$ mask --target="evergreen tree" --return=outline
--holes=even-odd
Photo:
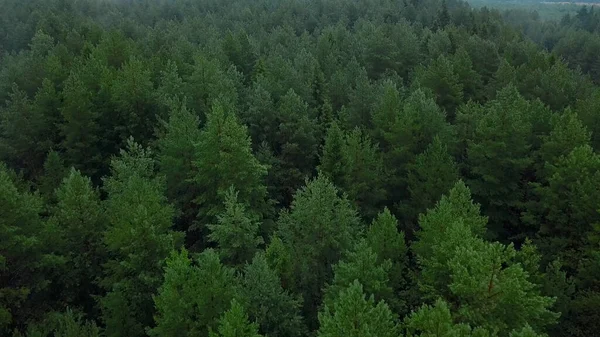
[[[65,160],[68,165],[80,170],[84,175],[94,177],[99,170],[99,163],[101,160],[101,153],[98,148],[99,139],[98,138],[99,127],[98,122],[98,113],[94,108],[92,102],[92,93],[86,86],[80,77],[77,73],[72,73],[64,83],[63,95],[64,99],[61,111],[63,122],[60,127],[63,139],[62,146],[65,152]]]
[[[342,179],[341,183],[338,187],[348,194],[348,198],[354,202],[365,218],[373,218],[376,214],[381,204],[385,199],[385,191],[384,187],[385,175],[383,165],[383,157],[379,152],[377,146],[372,143],[368,136],[364,135],[360,129],[357,128],[345,136],[345,142],[342,148],[342,158],[341,163]]]
[[[321,289],[333,275],[332,266],[340,259],[343,252],[353,246],[360,228],[360,224],[357,215],[346,198],[338,196],[338,191],[328,179],[323,176],[318,176],[297,192],[289,210],[285,210],[281,213],[278,223],[279,227],[277,234],[282,240],[290,256],[292,282],[290,286],[292,290],[303,294],[305,314],[309,325],[316,315],[316,309],[321,301]]]
[[[440,296],[456,306],[456,313],[464,322],[506,335],[514,329],[520,329],[529,324],[542,331],[545,326],[554,323],[558,315],[549,310],[555,299],[540,295],[539,286],[530,281],[530,277],[516,257],[517,253],[512,245],[505,246],[499,243],[491,243],[484,241],[481,237],[486,225],[486,218],[479,216],[479,207],[470,200],[469,190],[462,182],[458,182],[448,195],[443,197],[436,207],[420,218],[421,230],[418,234],[419,241],[413,245],[421,270],[419,285],[424,293],[434,297]]]
[[[218,333],[211,331],[210,330],[209,337],[262,337],[258,332],[258,324],[248,322],[248,316],[245,312],[243,307],[234,299],[231,303],[231,308],[223,314],[219,322]]]
[[[405,214],[410,214],[406,218],[413,222],[417,217],[417,215],[434,206],[437,201],[445,193],[451,189],[459,178],[458,167],[448,152],[447,146],[443,144],[439,137],[436,136],[433,141],[424,152],[418,155],[408,169],[407,186],[410,196],[409,202],[403,209]]]
[[[441,55],[433,61],[427,68],[422,70],[417,76],[417,80],[420,85],[431,90],[434,94],[436,103],[446,111],[450,121],[454,120],[455,112],[457,108],[463,101],[463,92],[464,88],[459,76],[455,71],[452,62],[446,56]]]
[[[527,181],[526,173],[531,170],[532,160],[530,153],[531,148],[532,128],[528,114],[530,109],[529,103],[521,97],[515,87],[508,87],[497,94],[497,99],[487,103],[484,114],[476,121],[472,138],[468,139],[467,156],[465,165],[468,169],[468,176],[467,183],[472,190],[475,199],[482,204],[484,213],[490,216],[492,233],[503,239],[510,238],[523,239],[523,229],[519,227],[519,219],[524,207],[523,201],[526,191]]]
[[[328,128],[320,159],[319,172],[324,175],[336,186],[343,186],[344,178],[343,165],[343,159],[344,135],[337,121],[333,121],[330,127]]]
[[[165,176],[166,186],[166,194],[171,202],[178,207],[182,213],[180,217],[184,227],[189,225],[190,221],[195,218],[197,211],[193,204],[193,200],[197,192],[193,183],[190,179],[195,175],[195,168],[193,164],[195,157],[195,145],[200,140],[201,134],[198,117],[183,105],[179,108],[171,108],[169,119],[164,125],[164,131],[157,141],[158,152],[157,161],[160,173]]]
[[[44,172],[38,183],[38,190],[42,196],[43,196],[48,200],[54,200],[54,190],[59,187],[63,179],[67,176],[68,172],[62,159],[60,153],[53,150],[50,150],[44,163]]]
[[[232,269],[222,265],[216,252],[208,248],[197,257],[197,265],[192,262],[184,248],[181,252],[172,252],[171,256],[167,259],[163,283],[154,299],[157,313],[154,318],[156,323],[155,327],[149,330],[149,336],[209,336],[209,329],[217,329],[219,317],[230,307],[231,301],[235,298],[238,292],[238,282]]]
[[[405,318],[405,324],[407,328],[407,336],[432,337],[451,337],[455,336],[476,337],[483,337],[494,336],[486,330],[481,328],[472,329],[468,324],[462,323],[454,323],[448,303],[438,298],[433,306],[428,305],[424,305],[410,315]]]
[[[216,103],[207,118],[207,122],[199,136],[199,140],[195,147],[195,159],[194,164],[196,172],[193,180],[198,193],[195,201],[199,208],[198,221],[201,226],[214,223],[216,216],[224,211],[223,196],[232,185],[238,192],[238,202],[245,204],[252,210],[255,216],[261,216],[267,212],[266,189],[263,180],[267,170],[253,155],[251,149],[251,142],[246,127],[240,124],[232,111],[226,111],[222,104]]]
[[[238,193],[231,187],[225,194],[225,211],[221,214],[217,216],[217,224],[208,225],[210,232],[209,239],[218,244],[218,251],[223,261],[227,264],[235,266],[239,266],[250,261],[258,249],[258,246],[262,244],[263,240],[258,234],[260,224],[248,215],[244,204],[238,203]]]
[[[362,286],[358,281],[354,281],[348,288],[340,292],[331,307],[326,305],[323,311],[319,313],[319,319],[320,325],[317,335],[323,337],[345,336],[354,337],[395,337],[399,334],[394,315],[385,302],[381,301],[376,304],[372,295],[366,298]]]
[[[333,280],[325,290],[324,304],[332,308],[332,304],[339,294],[342,291],[348,287],[357,279],[363,286],[363,290],[368,296],[373,295],[376,301],[385,301],[390,304],[394,298],[392,289],[390,285],[388,274],[392,264],[391,260],[387,259],[378,264],[378,256],[368,244],[365,240],[361,240],[352,250],[346,252],[345,256],[337,264],[333,266],[334,276]]]
[[[93,300],[90,295],[99,294],[100,292],[95,283],[97,277],[102,274],[102,265],[107,257],[103,243],[103,234],[106,228],[106,217],[102,208],[98,191],[94,188],[90,178],[83,176],[78,170],[72,169],[56,191],[56,205],[51,211],[51,216],[48,221],[46,230],[48,239],[52,239],[55,254],[58,254],[64,258],[64,266],[56,271],[56,279],[52,287],[54,293],[59,295],[60,301],[72,306],[82,305],[86,312],[91,312],[94,307]]]
[[[36,302],[39,298],[39,294],[47,285],[46,275],[49,261],[46,257],[42,235],[42,222],[40,216],[42,209],[43,202],[38,196],[19,189],[12,174],[4,165],[0,163],[0,224],[0,274],[0,333],[7,336],[16,325],[35,318],[43,308],[44,303]]]
[[[398,231],[398,222],[395,216],[390,213],[389,209],[385,208],[373,221],[367,231],[366,236],[366,240],[369,246],[377,256],[377,264],[382,264],[386,261],[390,261],[391,265],[388,272],[389,278],[389,284],[396,295],[395,301],[388,300],[395,312],[401,312],[406,309],[404,296],[397,295],[407,291],[407,286],[408,280],[407,276],[408,266],[408,250],[406,245],[404,232]]]
[[[140,336],[144,334],[144,328],[152,324],[153,309],[151,296],[162,283],[161,263],[181,240],[181,233],[171,231],[174,209],[166,200],[164,193],[164,179],[155,175],[154,161],[149,150],[145,149],[130,139],[127,150],[122,150],[120,156],[111,161],[111,176],[105,179],[104,188],[108,195],[105,206],[109,224],[104,240],[111,258],[104,266],[106,276],[101,280],[101,284],[108,294],[100,300],[107,336]]]
[[[267,260],[264,254],[259,253],[254,256],[252,263],[245,266],[242,282],[241,295],[251,319],[256,321],[259,325],[259,331],[267,336],[303,336],[306,331],[300,311],[301,310],[302,302],[300,297],[292,294],[282,288],[280,278],[272,268],[268,265]]]

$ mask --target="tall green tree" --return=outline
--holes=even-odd
[[[319,313],[319,319],[320,325],[317,335],[321,337],[347,336],[356,337],[362,336],[369,337],[395,337],[399,335],[399,330],[395,321],[396,317],[391,311],[386,303],[381,301],[376,304],[373,295],[366,297],[362,286],[358,281],[354,281],[349,287],[339,293],[332,306],[325,306],[324,310]]]
[[[158,151],[157,158],[157,163],[160,173],[165,176],[166,186],[166,194],[169,199],[180,211],[180,219],[179,228],[186,229],[195,217],[198,211],[193,202],[197,192],[195,185],[191,180],[196,173],[194,164],[195,158],[195,147],[201,136],[198,117],[182,104],[181,107],[173,107],[170,111],[169,119],[164,124],[164,130],[157,142]]]
[[[120,156],[113,159],[111,163],[111,176],[104,179],[104,188],[108,196],[105,202],[105,211],[108,217],[109,225],[104,237],[104,242],[111,257],[104,266],[105,276],[100,282],[108,294],[100,300],[107,336],[142,336],[146,327],[152,325],[154,309],[152,303],[152,295],[162,283],[162,263],[171,251],[180,244],[182,237],[181,233],[172,231],[174,208],[168,203],[164,194],[164,179],[155,173],[155,163],[150,151],[130,139],[127,150],[122,150]]]
[[[17,324],[22,324],[28,320],[39,318],[40,310],[44,309],[45,304],[41,302],[40,293],[49,284],[46,276],[49,267],[53,267],[55,263],[48,265],[47,253],[44,248],[42,220],[40,216],[42,211],[43,203],[39,196],[20,189],[14,175],[6,168],[4,164],[0,164],[0,211],[2,215],[0,219],[0,271],[0,333],[8,335]]]
[[[481,328],[476,328],[472,329],[469,324],[461,323],[455,323],[452,316],[448,303],[438,298],[433,306],[428,305],[424,305],[405,318],[405,323],[407,330],[406,336],[433,337],[451,337],[456,336],[483,337],[494,336],[486,330]]]
[[[218,251],[223,261],[227,264],[235,266],[240,266],[250,261],[257,251],[263,240],[258,233],[260,225],[254,218],[249,215],[244,204],[238,203],[238,193],[232,186],[225,194],[225,209],[223,213],[217,216],[217,223],[208,225],[210,232],[209,239],[218,245]]]
[[[233,186],[238,193],[238,202],[245,204],[259,217],[265,214],[268,206],[264,179],[268,169],[254,157],[251,147],[251,141],[247,133],[247,128],[240,124],[234,112],[227,110],[223,104],[216,102],[200,135],[194,151],[194,159],[195,174],[193,179],[197,193],[195,201],[198,206],[199,212],[197,217],[200,227],[215,222],[216,216],[224,210],[223,198],[228,189]]]
[[[242,306],[234,299],[231,303],[231,308],[225,312],[219,321],[218,334],[210,330],[209,337],[262,337],[258,332],[258,324],[249,322],[247,314]]]
[[[302,302],[301,297],[284,290],[281,284],[281,280],[277,273],[269,265],[266,256],[262,253],[257,253],[252,260],[252,263],[246,265],[244,269],[241,292],[240,296],[247,309],[250,318],[258,323],[260,332],[265,335],[270,336],[303,336],[306,332],[306,330],[301,313]]]
[[[436,136],[433,141],[424,152],[418,155],[408,169],[407,184],[408,191],[410,196],[407,203],[402,207],[403,213],[408,221],[412,222],[416,220],[419,214],[434,206],[443,194],[450,190],[459,178],[458,166],[452,157],[448,152],[448,147]]]
[[[512,244],[507,246],[497,242],[493,243],[484,241],[481,236],[485,230],[486,218],[479,215],[479,207],[471,201],[469,190],[460,180],[447,196],[443,196],[435,208],[420,217],[421,230],[418,234],[419,241],[413,245],[421,271],[419,284],[424,294],[435,298],[440,296],[455,307],[455,314],[463,322],[497,332],[502,336],[506,336],[510,331],[532,325],[540,332],[548,325],[554,323],[558,315],[549,310],[555,299],[541,295],[538,285],[532,282],[529,274],[520,263],[517,252]]]
[[[186,250],[182,248],[181,252],[172,252],[167,260],[163,282],[154,298],[157,313],[154,318],[156,323],[155,327],[149,330],[149,336],[209,336],[209,329],[216,330],[219,319],[228,308],[238,292],[238,282],[233,270],[225,266],[220,262],[218,254],[213,249],[207,249],[198,256],[196,263],[191,260]]]
[[[347,199],[338,195],[338,191],[332,183],[325,177],[321,175],[313,180],[307,182],[306,186],[297,191],[289,210],[282,211],[278,223],[277,235],[283,242],[286,251],[290,254],[291,272],[290,288],[294,291],[302,293],[304,300],[304,311],[309,325],[316,316],[316,310],[321,301],[321,289],[333,275],[332,267],[341,257],[343,252],[352,247],[361,228],[357,214]]]
[[[101,290],[97,288],[96,280],[98,276],[102,274],[102,266],[106,261],[106,251],[103,240],[103,235],[106,229],[107,219],[101,204],[99,192],[93,185],[90,178],[84,176],[77,170],[71,169],[56,191],[56,204],[51,210],[51,215],[47,223],[47,235],[51,240],[55,253],[63,257],[65,265],[56,270],[56,279],[52,287],[60,302],[73,307],[82,306],[85,312],[91,313],[95,305],[91,296],[101,294]]]

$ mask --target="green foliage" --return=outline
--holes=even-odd
[[[434,94],[436,99],[436,103],[448,113],[450,120],[453,120],[454,113],[462,101],[464,88],[460,81],[460,76],[456,73],[452,62],[441,54],[437,59],[433,60],[431,65],[421,71],[417,78],[418,83],[424,87],[430,89]],[[462,75],[466,76],[467,74]]]
[[[230,306],[231,301],[235,298],[238,292],[238,282],[232,269],[222,265],[216,252],[210,249],[206,250],[198,256],[196,265],[192,261],[184,248],[181,252],[172,252],[167,260],[163,282],[154,298],[157,313],[154,318],[156,326],[149,331],[149,336],[209,336],[209,329],[216,329],[220,317]]]
[[[333,275],[332,267],[341,257],[343,252],[353,247],[361,227],[356,212],[345,197],[340,197],[336,188],[326,177],[320,175],[297,192],[289,210],[284,210],[279,217],[277,236],[280,237],[287,251],[290,255],[291,283],[290,288],[303,294],[306,314],[310,317],[315,317],[317,305],[320,301],[322,288]]]
[[[111,258],[104,266],[106,276],[102,279],[101,284],[108,293],[101,301],[107,336],[117,336],[125,332],[130,336],[141,336],[144,332],[144,328],[152,323],[152,295],[162,282],[161,263],[181,241],[180,233],[171,231],[174,209],[166,200],[164,193],[164,179],[155,176],[154,161],[150,151],[130,139],[127,150],[122,150],[120,157],[116,157],[111,164],[111,176],[105,179],[104,187],[108,195],[105,205],[109,226],[103,238]]]
[[[262,216],[266,211],[266,189],[263,180],[267,170],[265,166],[259,163],[252,153],[251,148],[251,141],[247,133],[246,127],[240,124],[235,114],[220,103],[216,103],[207,118],[206,124],[199,136],[198,142],[195,146],[194,159],[195,174],[193,178],[195,187],[198,192],[195,201],[199,208],[198,220],[201,225],[213,223],[217,215],[224,211],[223,196],[232,185],[238,192],[238,202],[248,205],[256,216]]]
[[[243,307],[234,299],[231,303],[231,308],[223,314],[219,322],[218,333],[210,332],[208,337],[258,337],[262,336],[258,332],[258,324],[248,322],[248,316],[245,312]]]
[[[432,207],[442,195],[451,189],[451,188],[459,178],[458,166],[448,152],[448,147],[436,136],[433,141],[424,152],[418,155],[408,169],[407,186],[410,196],[409,203],[403,209],[406,217],[414,221],[417,217],[417,215]],[[408,216],[408,214],[413,214],[413,216]]]
[[[405,323],[407,330],[406,336],[435,337],[455,337],[462,336],[483,337],[494,336],[484,329],[480,328],[472,329],[468,324],[462,323],[454,323],[448,303],[438,298],[433,306],[424,305],[405,319]]]
[[[42,209],[42,201],[39,196],[19,189],[5,165],[0,164],[0,224],[0,236],[4,239],[0,240],[0,274],[2,278],[0,285],[0,332],[7,335],[14,325],[22,322],[36,314],[41,303],[35,303],[36,295],[48,285],[44,272],[49,261],[45,258],[42,234],[42,222],[40,216]]]
[[[39,179],[38,190],[41,195],[50,200],[54,200],[54,192],[56,188],[58,188],[62,181],[64,179],[68,172],[62,159],[60,153],[53,150],[50,150],[44,163],[44,175]]]
[[[259,326],[259,331],[268,336],[300,336],[304,335],[306,328],[303,323],[303,319],[300,313],[302,302],[299,297],[287,291],[282,288],[280,278],[275,271],[268,265],[267,260],[264,254],[259,253],[254,256],[252,263],[245,266],[242,282],[241,295],[251,319],[255,320]]]
[[[89,178],[72,168],[56,191],[56,204],[51,211],[51,215],[47,223],[46,233],[48,242],[52,245],[54,253],[64,257],[64,266],[55,271],[55,279],[52,285],[53,292],[59,295],[60,301],[72,306],[81,305],[88,311],[93,307],[91,295],[100,293],[96,285],[96,278],[102,274],[102,265],[106,260],[106,250],[103,244],[103,234],[107,226],[106,217],[100,201],[100,195]]]
[[[244,204],[238,203],[238,192],[231,187],[225,194],[225,211],[221,214],[217,216],[217,224],[207,225],[210,230],[209,239],[218,245],[218,251],[222,259],[225,263],[230,265],[239,266],[251,260],[258,248],[263,242],[262,238],[258,236],[259,224],[247,214]]]
[[[393,337],[398,336],[398,327],[395,322],[395,316],[390,310],[385,302],[381,301],[376,304],[372,295],[366,298],[362,286],[358,281],[354,281],[348,288],[340,292],[331,307],[326,305],[323,311],[319,313],[319,318],[320,326],[317,335],[320,337],[330,336],[373,337]]]

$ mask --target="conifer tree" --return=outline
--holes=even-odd
[[[363,290],[368,296],[373,295],[376,301],[383,300],[390,304],[394,297],[392,288],[390,287],[389,272],[392,264],[391,260],[387,259],[378,263],[378,256],[368,244],[365,240],[361,240],[352,250],[346,252],[345,256],[333,267],[334,275],[333,281],[326,287],[325,292],[324,304],[331,308],[334,300],[336,299],[340,292],[349,287],[357,279],[363,286]]]
[[[102,274],[102,266],[106,259],[106,254],[103,242],[103,234],[107,225],[98,190],[94,188],[90,178],[84,176],[77,170],[71,169],[56,191],[56,204],[51,211],[51,216],[47,223],[48,238],[52,238],[55,253],[63,257],[64,261],[64,266],[56,271],[57,280],[53,286],[53,292],[60,294],[59,298],[67,304],[73,306],[80,304],[89,312],[93,307],[93,300],[90,295],[100,293],[95,281],[98,276]]]
[[[280,237],[290,256],[292,282],[290,289],[303,294],[305,314],[308,321],[316,316],[316,309],[321,301],[321,289],[333,275],[332,267],[341,257],[344,251],[351,248],[356,241],[356,237],[361,228],[356,212],[346,198],[338,196],[338,192],[334,185],[325,177],[320,175],[297,192],[289,210],[284,210],[279,217],[277,236]]]
[[[195,147],[201,136],[198,117],[182,104],[181,107],[174,107],[171,109],[169,119],[164,125],[164,130],[157,142],[158,152],[157,159],[157,163],[160,173],[165,176],[166,188],[166,195],[173,204],[179,208],[181,221],[184,225],[180,227],[188,226],[196,216],[197,210],[192,203],[196,193],[195,185],[191,180],[196,173],[194,165],[195,155]]]
[[[199,209],[198,220],[201,227],[214,222],[217,215],[224,211],[223,197],[227,190],[232,186],[238,191],[238,202],[245,204],[252,210],[255,216],[261,216],[267,212],[266,189],[263,180],[267,172],[266,167],[258,162],[252,153],[250,140],[246,127],[239,123],[234,113],[226,110],[224,105],[217,102],[208,116],[206,124],[199,136],[199,140],[195,148],[195,159],[194,164],[196,173],[193,180],[198,193],[195,201]]]
[[[59,152],[52,150],[48,152],[48,154],[44,163],[44,172],[38,183],[38,190],[42,196],[44,196],[48,200],[54,200],[54,193],[68,173],[64,163]]]
[[[354,281],[349,287],[339,293],[332,306],[325,306],[324,310],[319,313],[319,318],[320,326],[316,336],[323,337],[334,337],[338,336],[359,337],[395,337],[399,335],[398,327],[395,322],[396,318],[385,302],[381,301],[376,304],[372,295],[365,297],[362,286],[358,281]]]
[[[459,178],[458,166],[448,152],[447,146],[436,136],[433,141],[424,152],[418,155],[408,169],[407,186],[410,196],[409,202],[403,208],[404,214],[408,214],[407,219],[413,222],[417,217],[417,215],[432,207],[442,195],[451,189]]]
[[[248,316],[243,308],[235,299],[231,301],[231,308],[225,312],[219,321],[218,334],[210,330],[209,337],[262,337],[258,332],[258,324],[249,322]]]
[[[258,234],[260,224],[248,214],[244,204],[238,203],[238,192],[231,187],[225,194],[225,209],[223,213],[217,216],[217,223],[208,225],[210,232],[209,239],[218,244],[218,251],[223,261],[227,264],[235,266],[240,266],[250,261],[258,249],[258,246],[262,244],[263,240]]]
[[[107,336],[120,336],[124,334],[131,336],[142,336],[146,327],[152,324],[153,309],[151,296],[162,283],[161,263],[168,256],[169,252],[180,244],[182,238],[181,233],[171,231],[175,208],[168,204],[164,195],[164,179],[155,175],[154,161],[150,151],[130,139],[127,150],[122,150],[120,156],[111,161],[111,176],[105,179],[104,188],[108,195],[105,205],[109,226],[105,234],[104,241],[111,258],[105,265],[105,277],[101,280],[101,284],[108,294],[100,300]]]
[[[406,336],[433,337],[450,337],[454,336],[477,337],[483,337],[494,336],[486,330],[481,328],[472,329],[468,324],[462,323],[454,323],[448,303],[438,298],[433,306],[428,305],[424,305],[410,315],[405,318],[405,324],[407,328]]]
[[[238,282],[234,274],[234,270],[222,265],[216,252],[210,248],[204,251],[197,257],[197,263],[193,263],[186,250],[182,248],[181,252],[172,252],[169,258],[167,259],[163,283],[154,299],[157,313],[154,318],[156,326],[149,331],[149,335],[165,337],[176,336],[198,336],[205,337],[209,335],[209,330],[217,329],[219,317],[230,307],[231,302],[238,294]]]
[[[302,302],[300,297],[290,293],[282,288],[280,278],[275,271],[269,267],[265,255],[261,253],[257,253],[252,260],[252,263],[245,266],[242,282],[241,295],[241,301],[245,306],[251,319],[256,321],[259,325],[259,331],[265,335],[275,337],[282,336],[302,336],[307,331],[300,313]]]

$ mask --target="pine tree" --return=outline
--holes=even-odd
[[[316,307],[321,301],[321,289],[333,275],[332,266],[340,259],[343,252],[353,246],[360,228],[359,218],[347,199],[338,196],[338,192],[334,185],[324,176],[320,176],[311,181],[307,181],[307,185],[297,192],[289,210],[284,210],[280,215],[277,234],[282,240],[290,256],[292,282],[290,289],[303,294],[305,314],[309,325],[316,315]]]
[[[267,212],[266,189],[263,180],[267,172],[266,167],[259,163],[252,153],[251,146],[251,141],[244,126],[240,124],[232,111],[226,111],[224,106],[216,102],[212,111],[207,117],[207,122],[200,135],[194,152],[195,159],[194,164],[196,173],[193,180],[198,193],[195,201],[199,208],[198,221],[201,227],[214,222],[217,215],[223,212],[224,208],[223,199],[225,193],[232,185],[238,192],[238,202],[245,204],[253,211],[253,216],[261,216]]]
[[[407,214],[406,219],[410,222],[417,220],[417,215],[434,206],[437,201],[445,193],[451,189],[459,178],[459,174],[457,165],[449,153],[446,145],[436,136],[433,141],[424,152],[418,155],[408,168],[407,182],[407,186],[410,197],[408,202],[403,208],[403,214]]]
[[[377,256],[377,263],[382,264],[386,261],[390,261],[391,265],[388,272],[389,278],[389,284],[392,288],[394,294],[397,294],[395,301],[388,301],[396,313],[401,312],[406,309],[403,296],[397,295],[406,292],[407,291],[408,281],[407,273],[408,269],[408,250],[406,245],[404,232],[398,231],[398,222],[395,216],[386,207],[372,222],[366,233],[366,240],[369,246]]]
[[[357,128],[345,136],[345,142],[342,148],[342,153],[341,170],[343,175],[340,189],[347,193],[350,200],[354,201],[361,214],[366,218],[373,218],[376,214],[382,203],[385,199],[386,192],[384,188],[385,174],[383,166],[383,158],[376,145],[372,143],[368,136],[364,135],[360,129]]]
[[[95,283],[97,277],[102,274],[102,265],[107,257],[103,243],[103,234],[106,228],[106,218],[101,205],[99,192],[94,188],[90,178],[84,176],[77,170],[71,169],[56,191],[56,204],[51,211],[51,216],[47,223],[47,233],[49,239],[51,238],[54,251],[65,259],[64,266],[55,272],[56,280],[52,286],[53,292],[57,293],[60,301],[72,306],[82,305],[87,312],[91,311],[94,303],[90,295],[101,293]]]
[[[44,163],[44,174],[38,181],[38,190],[42,196],[43,196],[48,200],[54,200],[54,195],[55,189],[59,187],[63,179],[67,176],[68,172],[62,159],[60,153],[50,149]]]
[[[98,113],[94,108],[92,101],[92,93],[86,86],[80,77],[77,73],[72,73],[65,82],[63,92],[64,99],[61,110],[63,121],[61,125],[61,134],[64,138],[62,146],[65,152],[65,160],[68,165],[80,170],[85,176],[95,177],[101,160],[98,145],[99,141],[98,136],[99,129],[98,120]]]
[[[387,259],[378,263],[378,256],[368,244],[365,240],[361,240],[352,250],[346,252],[344,257],[333,267],[334,275],[333,281],[325,289],[325,293],[324,304],[331,308],[334,301],[340,293],[352,284],[356,280],[363,285],[363,289],[367,296],[373,295],[376,301],[386,301],[386,303],[392,303],[394,296],[389,279],[389,271],[392,265],[391,260]]]
[[[399,335],[399,330],[395,322],[395,317],[385,302],[381,301],[376,304],[372,296],[365,298],[362,285],[358,281],[354,281],[348,288],[340,292],[331,307],[326,305],[323,311],[319,313],[319,318],[320,326],[316,336],[323,337],[335,337],[339,336],[358,337],[395,337]]]
[[[245,312],[243,307],[234,299],[231,303],[231,308],[223,314],[219,322],[218,333],[211,331],[210,330],[209,337],[262,337],[258,332],[258,324],[248,322],[248,316]]]
[[[319,172],[325,176],[336,186],[340,187],[343,183],[344,174],[343,169],[343,154],[342,150],[344,146],[344,134],[337,121],[333,121],[327,131],[325,140],[320,158]]]
[[[38,196],[19,189],[12,173],[0,162],[0,226],[0,269],[1,273],[0,294],[0,334],[8,336],[15,324],[20,324],[39,315],[43,303],[37,302],[39,294],[47,285],[46,274],[51,266],[46,265],[43,236],[41,216],[43,202]]]
[[[449,121],[454,120],[455,112],[457,108],[463,101],[463,85],[460,81],[459,75],[455,71],[452,62],[442,54],[437,59],[433,60],[431,64],[417,75],[417,80],[420,85],[431,90],[435,96],[436,103],[447,112]]]
[[[507,246],[499,243],[489,243],[480,238],[485,229],[486,218],[479,216],[479,207],[471,201],[469,191],[462,182],[458,182],[448,195],[443,197],[436,207],[420,217],[421,230],[418,234],[419,241],[413,245],[421,270],[419,285],[426,296],[441,297],[456,307],[456,315],[462,318],[464,322],[493,331],[498,331],[501,336],[505,336],[514,329],[520,329],[530,324],[540,331],[546,326],[555,322],[558,315],[549,310],[555,300],[541,295],[537,284],[531,282],[531,278],[518,259],[518,255],[512,244]]]
[[[219,318],[230,306],[231,301],[235,298],[238,292],[238,282],[234,274],[234,270],[222,265],[216,252],[211,249],[207,249],[198,256],[197,265],[192,262],[184,248],[181,252],[172,252],[166,263],[163,283],[154,299],[156,310],[155,320],[156,326],[149,330],[149,335],[165,337],[178,336],[209,336],[209,330],[217,328]]]
[[[111,258],[105,265],[105,277],[101,280],[101,284],[108,294],[100,300],[107,336],[140,336],[144,334],[144,328],[152,324],[153,309],[151,296],[162,283],[161,263],[168,256],[169,252],[179,245],[182,238],[181,233],[171,231],[174,209],[166,200],[164,193],[164,179],[155,175],[154,160],[151,156],[151,152],[130,139],[127,150],[122,150],[120,156],[111,161],[111,176],[104,179],[104,188],[108,195],[105,205],[109,226],[105,234],[104,241]]]
[[[454,336],[477,337],[483,337],[494,336],[486,330],[481,328],[472,329],[468,324],[462,323],[454,323],[448,304],[444,301],[438,298],[433,306],[428,305],[424,305],[405,318],[405,324],[407,328],[407,332],[406,336],[433,337],[450,337]]]
[[[171,108],[169,119],[164,125],[164,131],[157,141],[158,152],[157,161],[160,173],[165,176],[167,190],[166,194],[169,199],[183,213],[180,215],[182,226],[189,226],[191,222],[196,216],[197,210],[193,204],[193,200],[196,194],[195,186],[191,180],[195,173],[195,168],[193,163],[195,159],[195,145],[201,139],[201,134],[198,117],[183,105],[181,107]]]
[[[247,264],[244,269],[241,292],[240,296],[247,309],[250,318],[258,323],[260,332],[267,336],[303,336],[306,331],[300,311],[301,310],[302,302],[300,297],[292,294],[282,288],[280,279],[274,270],[269,267],[265,254],[259,253],[254,256],[251,264]]]
[[[217,216],[217,224],[208,225],[210,232],[209,239],[218,244],[218,251],[222,259],[227,265],[240,266],[250,261],[258,249],[258,246],[262,244],[263,240],[258,234],[260,224],[254,219],[248,215],[244,204],[238,203],[238,192],[231,187],[225,194],[225,209],[223,213]]]
[[[531,147],[532,131],[531,118],[528,114],[530,110],[530,105],[518,92],[515,87],[510,86],[498,93],[497,99],[486,104],[484,114],[479,116],[475,124],[474,132],[471,138],[467,140],[468,144],[465,166],[468,172],[466,182],[472,190],[475,199],[481,203],[485,214],[490,216],[492,233],[502,239],[511,238],[523,239],[523,228],[519,226],[520,215],[524,207],[523,201],[527,183],[525,175],[532,167]]]

